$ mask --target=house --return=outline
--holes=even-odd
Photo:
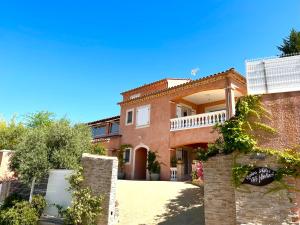
[[[120,123],[120,116],[116,116],[108,118],[107,118],[87,123],[87,125],[91,127],[92,131],[93,141],[93,143],[100,143],[107,149],[107,153],[106,154],[110,156],[116,156],[116,155],[121,143],[121,137],[119,129]]]
[[[148,179],[146,167],[147,152],[151,150],[157,152],[158,158],[161,164],[161,169],[160,174],[161,180],[170,180],[171,159],[175,157],[183,161],[182,170],[182,178],[190,176],[192,168],[192,162],[194,158],[194,151],[199,148],[206,148],[208,143],[214,142],[218,135],[217,133],[212,133],[214,124],[222,122],[234,115],[235,103],[240,96],[246,95],[247,91],[245,78],[232,68],[219,73],[195,80],[187,79],[179,79],[167,78],[126,91],[121,93],[123,97],[122,101],[118,103],[121,108],[120,113],[120,117],[114,117],[89,123],[93,130],[95,141],[99,141],[107,147],[108,151],[108,155],[113,155],[120,144],[127,144],[133,147],[128,147],[125,151],[125,167],[126,179]],[[119,132],[113,136],[110,132],[110,127],[112,127],[112,123],[119,123]]]

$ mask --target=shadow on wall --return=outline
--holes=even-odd
[[[204,215],[203,192],[203,187],[196,187],[192,188],[186,189],[180,192],[180,195],[170,201],[166,206],[166,213],[161,215],[157,216],[156,220],[161,221],[157,224],[162,225],[180,225],[184,224],[195,225],[205,225]]]

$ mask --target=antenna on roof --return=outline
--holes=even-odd
[[[191,74],[192,76],[196,76],[200,69],[198,67],[196,68],[195,68],[191,70]]]

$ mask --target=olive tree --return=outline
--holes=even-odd
[[[12,170],[16,171],[19,177],[24,183],[31,184],[32,189],[31,192],[31,197],[32,194],[34,183],[41,180],[46,175],[50,169],[75,169],[79,167],[81,156],[83,152],[90,152],[92,148],[91,143],[91,130],[85,125],[81,124],[73,125],[67,119],[62,119],[53,121],[47,125],[37,126],[30,129],[23,136],[19,144],[16,146],[15,153],[12,158],[10,166]]]
[[[3,149],[14,150],[19,143],[23,134],[25,133],[26,129],[26,127],[21,123],[16,122],[16,118],[14,117],[8,122],[2,119],[1,121],[0,119],[0,149]]]

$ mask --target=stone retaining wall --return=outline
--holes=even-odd
[[[232,177],[231,173],[232,169],[232,156],[226,156],[222,155],[211,158],[204,165],[204,183],[205,213],[206,225],[218,224],[227,225],[273,225],[300,224],[299,220],[300,212],[299,208],[300,202],[300,192],[285,189],[266,194],[270,189],[276,187],[276,182],[263,186],[241,185],[247,188],[242,192],[234,188],[231,182]],[[262,96],[262,101],[266,109],[271,113],[272,120],[264,121],[279,132],[274,136],[265,139],[258,142],[261,146],[279,149],[290,148],[300,143],[300,91],[283,93],[267,94]],[[257,166],[267,167],[274,170],[278,168],[277,160],[271,157],[260,159],[241,155],[237,158],[237,162],[244,164],[254,163]],[[289,185],[299,189],[300,187],[300,180],[289,177],[285,180]]]
[[[84,184],[92,189],[93,194],[103,196],[104,198],[102,205],[102,214],[99,219],[98,225],[109,225],[116,224],[117,220],[116,211],[116,189],[117,181],[118,161],[116,157],[99,156],[95,155],[87,154],[83,154],[82,158],[82,162],[84,179]]]
[[[231,154],[227,156],[216,156],[205,162],[203,167],[204,173],[204,195],[205,217],[205,225],[214,225],[218,224],[227,225],[235,225],[236,223],[235,202],[234,187],[232,186],[231,175],[232,162],[233,162]]]

